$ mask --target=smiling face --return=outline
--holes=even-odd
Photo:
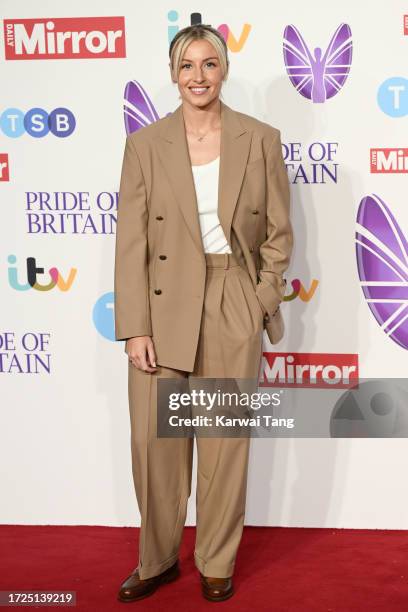
[[[197,107],[204,107],[219,97],[223,79],[222,69],[216,51],[209,41],[201,39],[193,41],[185,50],[180,66],[178,78],[178,87],[181,95],[182,101]]]

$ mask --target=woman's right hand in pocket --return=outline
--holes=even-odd
[[[138,336],[126,340],[125,352],[127,353],[130,363],[135,367],[146,372],[154,372],[157,370],[156,363],[156,356],[153,342],[151,336]]]

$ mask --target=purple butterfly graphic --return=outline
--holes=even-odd
[[[391,212],[384,202],[379,196],[373,194],[363,198],[360,203],[357,215],[356,246],[357,266],[363,292],[369,306],[377,321],[388,336],[403,348],[408,349],[408,243]]]
[[[314,48],[314,58],[298,29],[293,25],[289,25],[285,28],[283,49],[286,68],[291,82],[300,94],[316,103],[322,103],[337,94],[345,82],[350,70],[352,58],[352,51],[351,28],[343,22],[335,32],[323,56],[321,47]]]
[[[150,98],[140,83],[134,80],[127,83],[124,95],[124,116],[126,133],[127,135],[147,125],[155,122],[160,118]]]

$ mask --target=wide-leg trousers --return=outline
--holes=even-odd
[[[163,438],[157,436],[157,380],[162,377],[190,380],[190,377],[258,379],[262,351],[263,329],[263,313],[249,275],[236,261],[232,254],[218,254],[206,253],[206,279],[204,303],[194,371],[187,372],[158,365],[155,373],[146,373],[130,364],[128,380],[133,478],[141,518],[138,571],[142,580],[159,574],[176,562],[178,556],[191,488],[194,437]],[[235,560],[244,526],[250,437],[205,437],[196,435],[197,452],[196,537],[194,555],[195,565],[204,576],[228,577],[233,575]]]

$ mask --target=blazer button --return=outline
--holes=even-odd
[[[159,295],[163,292],[159,289],[155,289],[157,290],[154,290],[154,293],[157,295]]]
[[[166,260],[167,258],[168,257],[164,255],[160,255],[159,258],[161,260]]]
[[[254,248],[252,247],[250,247],[249,250],[252,254],[254,252]]]
[[[257,215],[255,214],[259,214],[259,211],[256,209],[252,211],[252,214]]]
[[[161,216],[156,216],[156,220],[160,220],[159,221],[163,220],[163,217]]]

